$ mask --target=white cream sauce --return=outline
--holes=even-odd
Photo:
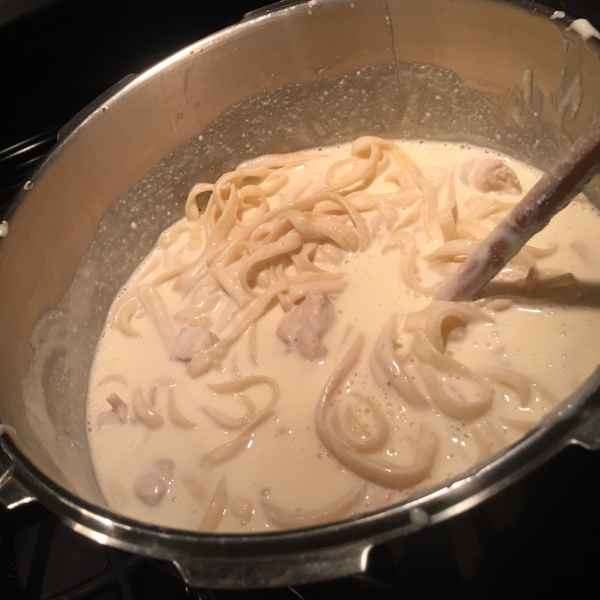
[[[590,22],[585,19],[575,19],[568,28],[578,33],[584,41],[588,41],[592,37],[600,39],[600,33]]]
[[[260,499],[267,498],[289,512],[319,510],[356,488],[360,478],[327,452],[315,431],[315,410],[324,384],[347,347],[349,337],[361,331],[366,337],[365,350],[344,391],[358,391],[373,398],[389,423],[390,437],[378,456],[400,465],[413,462],[417,430],[425,420],[440,438],[433,468],[426,480],[408,490],[390,491],[370,483],[353,512],[370,511],[398,501],[418,488],[428,487],[467,469],[481,457],[481,438],[495,452],[519,439],[525,433],[521,421],[538,422],[554,405],[544,390],[550,390],[557,401],[574,391],[600,362],[600,323],[597,306],[546,300],[524,299],[501,311],[489,312],[495,322],[470,324],[447,345],[447,353],[475,371],[499,367],[511,368],[539,383],[527,407],[507,387],[497,386],[491,410],[473,422],[458,422],[436,409],[415,409],[390,389],[381,392],[368,367],[369,349],[392,314],[397,314],[400,327],[406,314],[427,307],[431,297],[412,290],[400,276],[400,251],[386,246],[393,237],[385,223],[392,216],[376,210],[363,214],[373,234],[371,246],[366,252],[345,253],[341,265],[321,264],[322,268],[343,272],[347,286],[341,294],[331,297],[335,312],[334,323],[321,339],[329,351],[322,361],[309,361],[287,348],[275,332],[285,312],[277,303],[256,323],[257,365],[252,360],[248,333],[239,339],[220,363],[199,378],[190,378],[183,362],[172,360],[151,320],[140,310],[130,322],[139,337],[128,337],[108,321],[99,344],[89,383],[89,442],[98,480],[110,508],[136,519],[182,529],[197,529],[219,482],[225,477],[228,500],[218,531],[245,532],[278,529],[266,516]],[[573,274],[581,285],[600,285],[600,214],[584,199],[573,203],[530,243],[544,249],[559,241],[556,253],[537,260],[538,269]],[[239,430],[223,431],[202,409],[210,406],[233,418],[244,416],[246,408],[239,396],[212,392],[206,385],[231,379],[238,373],[271,376],[282,392],[273,415],[254,430],[243,453],[216,466],[202,466],[201,459],[210,450],[239,436]],[[397,141],[439,191],[440,205],[447,196],[448,176],[470,160],[496,154],[478,147],[438,142]],[[323,187],[324,173],[333,162],[349,155],[349,146],[319,150],[318,157],[289,170],[290,183],[269,202],[273,205],[290,189],[304,196]],[[143,474],[157,471],[156,461],[173,460],[173,469],[165,476],[166,494],[154,507],[142,502],[133,491],[133,482]],[[157,387],[155,411],[164,418],[164,425],[151,429],[131,415],[133,389],[141,387],[147,400],[151,386]],[[480,191],[455,178],[459,215],[465,215],[487,197],[513,203],[523,195]],[[421,258],[443,243],[426,239],[420,220],[406,228],[414,234],[420,253],[417,262],[422,285],[433,285],[445,278]],[[163,260],[162,270],[167,272],[190,235],[185,231],[169,250],[157,246],[129,280],[120,296],[140,281],[159,255]],[[183,325],[172,317],[190,302],[173,289],[173,280],[158,286],[176,332]],[[114,391],[129,407],[128,423],[113,419],[99,428],[99,414],[110,409],[105,398]],[[517,173],[524,193],[539,179],[540,172],[505,155],[501,159]],[[208,313],[212,321],[209,328],[222,337],[222,326],[234,302],[228,298]],[[168,419],[167,402],[169,385],[181,414],[196,426],[179,428]],[[373,428],[367,407],[349,393],[346,400],[364,427]],[[244,391],[260,409],[268,403],[270,389],[259,384]],[[367,191],[373,195],[399,189],[380,174]],[[505,270],[499,277],[505,281],[522,280],[525,274],[516,267]],[[491,229],[503,212],[478,222]],[[401,219],[411,208],[398,209]]]

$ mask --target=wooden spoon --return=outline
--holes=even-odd
[[[546,226],[554,215],[567,206],[570,201],[578,194],[596,173],[600,164],[600,118],[598,118],[590,126],[573,144],[567,152],[540,179],[503,220],[465,261],[456,272],[441,284],[434,294],[434,300],[459,301],[472,300],[521,249],[528,240]]]

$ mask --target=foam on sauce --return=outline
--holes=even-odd
[[[600,214],[586,199],[575,201],[529,244],[546,250],[558,241],[557,251],[533,259],[539,271],[531,272],[531,253],[523,262],[509,265],[494,282],[504,283],[510,295],[487,305],[472,304],[489,318],[450,330],[443,354],[482,374],[501,367],[525,375],[532,381],[530,401],[523,403],[514,387],[491,380],[494,396],[490,409],[472,420],[453,419],[431,401],[422,409],[401,397],[388,382],[377,381],[368,365],[374,343],[392,315],[398,316],[394,350],[420,392],[427,396],[415,358],[410,354],[412,334],[404,330],[406,315],[427,308],[432,295],[415,289],[400,275],[403,257],[397,235],[404,230],[413,234],[419,253],[416,260],[416,285],[427,288],[441,282],[457,263],[422,258],[444,245],[444,240],[427,238],[423,218],[409,218],[421,194],[409,179],[385,178],[399,167],[382,162],[375,179],[369,183],[364,195],[390,194],[401,189],[411,201],[404,207],[391,205],[361,213],[372,236],[366,251],[341,251],[331,242],[315,265],[327,271],[343,273],[344,291],[330,293],[334,322],[321,338],[328,354],[309,360],[285,345],[276,332],[285,313],[280,302],[272,302],[253,330],[242,335],[205,374],[191,378],[183,361],[170,359],[162,337],[145,310],[132,300],[132,312],[124,319],[138,335],[125,335],[114,319],[109,318],[99,343],[89,382],[89,443],[98,480],[110,508],[136,519],[183,529],[198,529],[219,488],[218,519],[205,527],[228,533],[278,529],[283,525],[268,507],[273,505],[296,516],[288,526],[303,526],[380,508],[462,472],[484,457],[514,442],[586,379],[600,362],[600,321],[597,307],[582,296],[584,286],[597,285],[600,262]],[[432,471],[416,485],[393,490],[362,479],[327,450],[315,429],[315,415],[322,388],[358,334],[364,334],[363,351],[336,394],[340,427],[351,437],[366,439],[378,430],[372,409],[360,396],[370,398],[387,423],[388,437],[380,448],[366,456],[400,465],[414,462],[419,432],[425,423],[438,439]],[[483,226],[490,230],[506,210],[486,215],[484,208],[492,202],[515,203],[522,193],[477,190],[469,181],[467,165],[474,159],[500,156],[483,148],[447,143],[398,140],[398,144],[437,191],[441,207],[449,194],[449,178],[454,180],[459,220],[475,237]],[[268,406],[273,390],[261,380],[239,393],[217,391],[208,385],[250,375],[274,378],[281,394],[269,415],[244,437],[244,451],[214,466],[202,462],[207,453],[239,436],[242,429],[226,430],[207,414],[212,408],[230,419],[243,418],[251,401],[258,412]],[[323,188],[328,167],[350,155],[349,145],[306,153],[304,160],[284,169],[290,181],[268,199],[271,209],[289,196],[304,197]],[[169,229],[175,235],[184,230],[168,249],[158,245],[130,279],[116,301],[163,273],[175,273],[180,260],[190,261],[197,253],[184,250],[191,231],[185,220]],[[196,322],[223,338],[239,318],[235,301],[221,293],[217,304]],[[175,332],[189,324],[176,314],[190,304],[191,295],[174,289],[177,277],[157,285]],[[557,291],[520,292],[528,272],[543,281],[570,272],[578,282]],[[468,376],[440,374],[441,385],[454,400],[480,394]],[[507,156],[500,157],[517,174],[524,194],[539,178],[540,172]],[[141,389],[147,406],[158,416],[151,428],[135,417],[132,407],[135,388]],[[118,418],[105,399],[114,392],[128,405],[125,423]],[[145,475],[149,502],[142,501],[133,484]],[[174,401],[182,419],[176,425],[170,411]],[[395,225],[406,217],[408,224],[394,232]],[[325,517],[310,514],[329,506]],[[356,162],[340,166],[336,178]],[[345,497],[347,507],[338,508]]]

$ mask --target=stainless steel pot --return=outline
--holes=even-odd
[[[307,4],[282,2],[186,49],[110,91],[61,131],[61,141],[18,197],[7,237],[0,246],[0,420],[16,429],[16,437],[0,437],[0,499],[9,509],[37,499],[77,531],[102,543],[174,562],[190,586],[251,587],[303,583],[364,571],[371,547],[463,512],[523,476],[570,443],[600,448],[600,372],[596,374],[523,440],[454,480],[393,507],[345,521],[304,530],[252,535],[211,535],[152,526],[109,512],[95,482],[86,443],[85,400],[88,371],[110,301],[163,229],[180,216],[187,191],[197,180],[210,179],[243,159],[267,152],[282,152],[346,141],[361,134],[467,141],[493,146],[544,169],[600,110],[600,59],[596,40],[585,41],[542,7],[528,3],[475,0],[321,0]],[[587,193],[596,200],[599,190],[591,184]]]

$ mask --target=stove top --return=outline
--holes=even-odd
[[[523,481],[463,515],[372,551],[366,574],[318,584],[268,590],[235,591],[188,589],[173,565],[102,546],[71,531],[42,506],[30,504],[11,511],[0,509],[0,599],[85,600],[192,599],[205,600],[278,600],[462,598],[546,597],[568,599],[598,597],[589,590],[600,590],[600,455],[570,447]],[[222,0],[210,3],[197,0],[57,0],[0,27],[0,109],[0,217],[31,172],[55,142],[58,129],[99,94],[129,73],[138,73],[182,47],[210,33],[240,20],[244,13],[267,4],[264,0]],[[577,17],[586,17],[600,29],[600,6],[596,0],[566,0],[541,2]]]

